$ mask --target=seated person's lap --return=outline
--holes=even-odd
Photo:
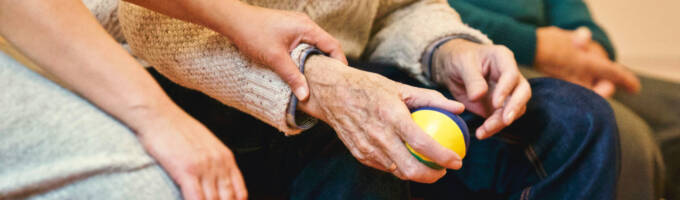
[[[535,93],[527,108],[527,114],[497,136],[483,141],[473,140],[461,171],[452,171],[432,188],[447,187],[440,192],[450,193],[452,187],[460,186],[469,195],[489,194],[493,197],[547,197],[568,195],[569,187],[584,187],[574,198],[607,198],[612,197],[618,172],[619,143],[617,131],[611,110],[606,102],[590,91],[565,82],[552,79],[536,79],[530,81]],[[251,197],[289,195],[300,198],[313,197],[349,198],[373,193],[380,197],[393,199],[409,192],[405,183],[388,174],[361,165],[348,153],[331,128],[322,123],[298,136],[286,137],[275,129],[249,116],[197,92],[178,86],[151,69],[154,76],[177,103],[209,128],[234,151],[237,161],[243,173]],[[362,63],[350,63],[360,69],[377,73],[397,81],[412,85],[423,86],[393,67],[374,64],[370,67]],[[482,121],[481,117],[465,112],[463,116],[472,129],[472,134]]]
[[[111,199],[150,198],[179,199],[179,192],[173,182],[145,151],[132,132],[126,127],[82,98],[33,72],[6,55],[0,52],[0,120],[0,174],[0,199],[30,198],[35,199],[98,199],[107,198]]]

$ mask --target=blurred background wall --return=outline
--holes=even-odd
[[[680,83],[680,0],[652,0],[648,1],[634,0],[585,0],[588,4],[595,20],[606,29],[618,52],[620,62],[639,73],[674,81]]]
[[[588,4],[595,20],[606,29],[618,52],[620,62],[639,73],[680,83],[680,0],[652,0],[648,1],[638,0],[585,0]],[[0,36],[0,49],[9,49]]]

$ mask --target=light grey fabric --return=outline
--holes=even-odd
[[[0,199],[180,199],[180,193],[174,183],[145,151],[132,132],[123,125],[85,100],[24,67],[0,51]]]
[[[617,200],[626,200],[659,199],[664,192],[665,175],[666,171],[663,159],[657,143],[655,142],[652,130],[637,114],[625,106],[615,100],[609,99],[608,101],[612,107],[615,115],[620,136],[621,152],[621,171],[618,183]],[[522,73],[527,78],[543,77],[546,76],[528,67],[519,67]]]

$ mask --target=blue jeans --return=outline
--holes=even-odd
[[[178,86],[151,70],[152,74],[175,101],[189,113],[207,126],[233,151],[244,176],[250,196],[254,198],[288,197],[292,199],[409,199],[411,194],[434,199],[466,198],[553,199],[614,199],[619,166],[619,146],[618,135],[612,112],[607,103],[597,95],[583,88],[564,82],[552,79],[536,79],[530,81],[534,94],[528,105],[526,114],[511,126],[490,139],[482,141],[472,140],[462,169],[458,171],[449,170],[446,176],[433,185],[411,184],[391,175],[362,165],[354,159],[328,125],[322,123],[296,137],[286,137],[273,128],[245,114],[233,109],[197,92]],[[396,81],[423,87],[417,82],[393,67],[374,64],[369,68],[361,63],[353,63],[357,68],[381,74]],[[463,117],[473,132],[483,122],[483,118],[464,112]]]

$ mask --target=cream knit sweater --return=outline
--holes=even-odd
[[[186,87],[198,90],[224,103],[247,113],[277,128],[288,135],[300,132],[300,128],[288,126],[286,122],[286,110],[290,102],[291,90],[276,74],[264,67],[250,61],[239,53],[228,39],[213,31],[201,26],[174,19],[129,3],[121,2],[119,10],[120,23],[126,39],[135,54],[148,62],[160,72],[175,82]],[[492,43],[483,34],[463,24],[455,11],[443,0],[252,0],[246,2],[254,5],[277,9],[297,11],[305,13],[320,26],[340,41],[347,56],[356,59],[362,58],[366,60],[391,64],[409,72],[418,79],[424,80],[421,59],[423,55],[434,42],[446,37],[459,36],[485,43]],[[295,61],[305,63],[297,58],[304,46],[291,53]]]

